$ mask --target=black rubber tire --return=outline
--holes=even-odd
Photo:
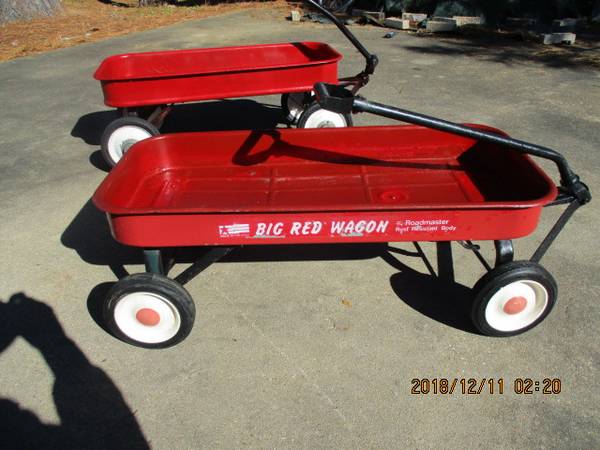
[[[513,261],[495,268],[483,276],[475,285],[473,289],[474,295],[471,312],[471,318],[476,328],[484,335],[499,337],[506,337],[521,334],[535,327],[547,317],[556,303],[558,290],[556,282],[550,273],[539,264],[529,261]],[[539,283],[546,289],[548,296],[547,305],[539,317],[529,325],[512,331],[501,331],[491,326],[486,319],[485,312],[488,303],[493,295],[503,287],[520,280],[531,280]]]
[[[298,121],[300,116],[296,117],[293,116],[289,109],[288,100],[290,95],[293,95],[289,93],[284,93],[281,97],[281,107],[283,112],[283,116],[286,122],[291,125],[295,125]],[[303,104],[304,109],[311,103],[312,99],[311,93],[308,92],[304,93],[298,93],[304,95]],[[293,94],[298,94],[297,92]]]
[[[306,124],[309,119],[311,115],[318,111],[323,109],[319,104],[319,103],[315,101],[308,106],[301,115],[299,119],[297,124],[297,128],[306,128]],[[351,114],[341,114],[332,112],[332,114],[338,114],[343,117],[346,123],[346,127],[352,127],[353,123]]]
[[[147,273],[140,273],[127,276],[116,283],[107,294],[103,307],[103,316],[106,326],[114,336],[127,343],[140,347],[154,349],[171,347],[183,341],[191,332],[195,318],[195,306],[192,298],[182,285],[163,275]],[[124,333],[115,321],[114,312],[117,305],[125,295],[135,292],[150,292],[158,294],[169,300],[179,313],[180,319],[180,326],[176,334],[171,338],[165,341],[156,343],[148,343],[139,341]]]
[[[118,163],[109,152],[108,145],[109,140],[112,134],[118,129],[125,126],[133,126],[141,128],[153,136],[160,134],[159,130],[151,123],[146,120],[139,117],[131,116],[117,118],[109,124],[104,131],[101,138],[101,152],[103,157],[109,166],[113,167]]]

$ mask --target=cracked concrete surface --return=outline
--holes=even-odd
[[[89,311],[115,276],[111,268],[123,262],[130,272],[142,271],[140,253],[113,243],[102,215],[88,201],[105,174],[98,159],[99,133],[114,114],[103,105],[100,86],[91,76],[97,64],[108,55],[133,51],[308,40],[326,41],[345,55],[340,67],[341,75],[353,75],[363,67],[360,56],[332,25],[293,24],[270,12],[242,12],[117,38],[0,64],[0,249],[0,297],[6,302],[18,291],[51,307],[70,340],[55,342],[47,354],[32,345],[41,318],[15,301],[1,312],[0,398],[34,414],[41,423],[86,430],[95,436],[88,446],[102,448],[109,439],[126,447],[144,446],[135,437],[141,432],[152,448],[463,448],[467,447],[594,448],[600,443],[600,422],[597,380],[600,358],[597,331],[599,316],[598,210],[594,202],[579,211],[542,262],[559,283],[559,303],[546,321],[536,329],[512,339],[491,339],[472,333],[461,309],[473,284],[484,272],[472,254],[454,245],[456,283],[450,284],[429,276],[421,259],[395,254],[404,267],[383,259],[381,246],[246,249],[213,266],[186,286],[197,303],[197,319],[191,335],[179,346],[158,352],[135,348],[112,338],[94,321]],[[424,52],[432,42],[403,34],[383,40],[383,29],[355,26],[356,34],[382,61],[363,95],[370,99],[457,121],[487,123],[522,138],[561,150],[594,193],[599,189],[600,96],[597,71],[544,66],[540,63]],[[276,126],[279,117],[278,96],[179,107],[165,126],[170,130]],[[424,378],[504,378],[507,391],[502,395],[411,395],[411,379]],[[562,393],[550,396],[514,394],[511,383],[518,377],[562,379]],[[92,370],[70,362],[68,349],[75,345],[107,378],[85,380]],[[530,256],[537,240],[533,237],[516,241],[517,258]],[[548,230],[559,210],[547,210],[537,236]],[[389,123],[375,117],[357,116],[356,126]],[[436,267],[435,245],[422,244],[430,262]],[[65,416],[61,398],[82,417]],[[109,424],[115,416],[124,418],[119,428]],[[396,244],[398,248],[415,251],[411,244]],[[57,371],[52,358],[64,358]],[[482,244],[491,257],[491,245]]]

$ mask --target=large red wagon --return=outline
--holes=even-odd
[[[163,261],[160,249],[190,246],[208,246],[214,248],[208,255],[216,259],[238,245],[424,241],[459,241],[476,253],[478,249],[471,240],[494,240],[497,252],[497,264],[476,284],[472,318],[484,334],[504,336],[520,333],[540,323],[551,310],[556,298],[556,284],[550,274],[537,263],[575,207],[589,200],[589,193],[578,180],[565,180],[559,196],[556,186],[525,152],[508,149],[516,142],[498,130],[482,126],[453,125],[454,134],[421,126],[336,128],[315,130],[286,129],[266,131],[232,131],[163,135],[136,144],[98,188],[93,198],[97,207],[107,213],[114,238],[124,244],[144,248],[147,273],[126,276],[113,287],[105,302],[105,316],[109,327],[117,337],[133,344],[151,348],[171,346],[185,338],[192,328],[195,310],[192,299],[182,285],[209,264],[203,259],[172,280],[166,276],[170,268]],[[543,206],[567,202],[572,204],[531,260],[514,262],[511,240],[534,232]],[[560,173],[572,174],[565,161]],[[323,102],[330,108],[335,101],[330,98]]]
[[[543,172],[525,156],[506,152],[490,144],[474,145],[474,140],[415,126],[355,127],[347,129],[246,131],[229,131],[164,135],[140,142],[103,183],[94,196],[96,206],[110,214],[111,228],[116,239],[123,244],[141,247],[159,247],[321,243],[330,242],[374,242],[474,240],[500,240],[525,236],[535,229],[542,207],[556,198],[556,188]],[[516,181],[506,184],[506,172]]]

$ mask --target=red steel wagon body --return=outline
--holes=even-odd
[[[428,123],[431,127],[413,125],[306,130],[235,131],[173,134],[155,137],[136,144],[98,188],[92,199],[98,208],[106,212],[114,238],[125,245],[143,247],[147,273],[131,275],[120,280],[110,291],[103,307],[108,326],[115,335],[131,344],[151,348],[168,347],[181,341],[191,332],[195,311],[193,301],[182,285],[238,245],[425,241],[458,241],[476,254],[488,270],[474,287],[472,320],[483,334],[506,337],[523,332],[539,324],[552,309],[558,292],[553,277],[537,263],[576,208],[590,200],[589,191],[571,171],[563,157],[556,152],[509,138],[499,130],[479,125],[459,125],[349,97],[357,110],[384,108],[389,117],[402,116],[405,121]],[[530,261],[513,261],[512,240],[534,232],[544,205],[571,203]],[[161,249],[203,245],[212,249],[200,260],[171,280]],[[554,160],[562,176],[560,191],[526,153]],[[495,268],[490,267],[471,240],[494,240],[497,254]],[[343,98],[335,99],[322,85],[315,88],[320,101],[334,109],[343,107]]]
[[[535,229],[542,207],[556,198],[556,187],[526,155],[504,151],[491,144],[477,144],[474,140],[416,126],[309,130],[235,131],[163,135],[139,143],[110,174],[95,194],[94,201],[100,209],[109,213],[114,237],[123,244],[142,247],[161,247],[280,244],[339,242],[380,242],[514,239],[529,234]]]
[[[369,53],[341,21],[334,15],[312,0],[305,0],[334,23],[366,59],[366,68],[354,77],[338,79],[338,63],[343,57],[327,44],[318,42],[304,42],[133,53],[111,56],[104,59],[93,76],[101,82],[105,104],[118,109],[122,116],[111,122],[102,133],[101,148],[105,161],[113,167],[134,143],[158,134],[164,120],[174,104],[216,99],[282,94],[281,103],[286,123],[302,128],[344,127],[353,125],[350,113],[337,113],[321,108],[311,91],[315,83],[322,82],[354,86],[354,93],[367,83],[377,64],[377,57]]]
[[[338,83],[338,63],[343,57],[327,44],[316,42],[291,43],[151,52],[116,55],[103,60],[93,77],[101,82],[105,104],[117,108],[127,108],[198,101],[211,99],[256,96],[274,94],[311,91],[314,84],[319,81]]]

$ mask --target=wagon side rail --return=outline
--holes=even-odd
[[[531,261],[539,262],[548,249],[567,223],[575,211],[581,206],[591,201],[591,193],[588,187],[572,169],[563,155],[555,150],[535,144],[463,125],[426,115],[370,101],[358,96],[340,86],[323,83],[316,83],[315,88],[317,99],[323,108],[338,112],[365,112],[404,122],[423,126],[445,132],[481,141],[500,145],[503,148],[509,148],[521,153],[552,161],[556,166],[560,175],[559,192],[556,199],[546,206],[569,204],[532,256]]]

